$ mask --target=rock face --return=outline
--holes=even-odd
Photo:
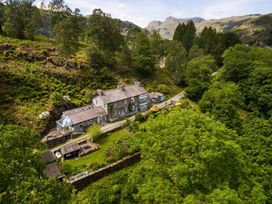
[[[176,28],[179,23],[186,23],[190,21],[192,21],[196,24],[201,23],[199,22],[205,21],[205,19],[198,17],[191,18],[179,19],[172,17],[167,17],[165,21],[161,22],[161,21],[151,21],[146,29],[150,31],[159,30],[160,33],[162,37],[168,39],[172,39],[174,32]]]
[[[238,16],[226,18],[206,20],[202,18],[198,17],[179,19],[173,17],[169,17],[165,19],[166,20],[162,22],[158,21],[151,21],[146,29],[152,32],[152,31],[156,30],[160,32],[161,36],[166,39],[172,39],[176,28],[179,23],[186,23],[189,21],[193,21],[196,27],[198,33],[202,31],[205,26],[210,26],[214,28],[218,31],[228,31],[239,27],[246,23],[252,19],[260,17],[260,15],[258,14],[252,14],[254,15]]]

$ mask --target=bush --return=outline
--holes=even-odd
[[[101,126],[97,124],[95,124],[93,125],[87,129],[87,133],[93,138],[94,142],[96,142],[100,140],[102,136],[101,131]]]
[[[129,149],[127,142],[124,140],[119,140],[113,145],[108,148],[105,154],[105,158],[106,162],[111,163],[121,159],[127,155],[128,153],[128,147]]]
[[[144,122],[146,120],[144,116],[140,113],[137,113],[135,116],[135,121],[142,122]]]
[[[157,88],[157,91],[162,93],[167,94],[169,93],[169,89],[168,86],[167,86],[164,84],[159,84]]]

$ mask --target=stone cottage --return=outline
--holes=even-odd
[[[63,112],[61,119],[57,121],[57,130],[64,134],[68,132],[82,132],[88,126],[95,123],[99,123],[102,124],[107,122],[107,114],[103,108],[101,107],[95,107],[92,105],[82,107],[66,111]]]
[[[107,123],[109,121],[114,121],[122,118],[128,116],[136,114],[137,112],[147,110],[150,104],[150,102],[147,91],[141,86],[140,82],[136,82],[132,85],[126,86],[120,83],[117,88],[105,91],[101,90],[97,90],[97,96],[93,100],[93,104],[79,108],[74,109],[63,112],[61,119],[57,121],[57,130],[63,134],[69,133],[82,132],[85,128],[94,123],[103,124]]]
[[[140,82],[136,82],[132,85],[126,86],[120,83],[117,88],[105,91],[101,90],[97,90],[98,95],[93,99],[93,103],[95,107],[102,107],[105,111],[108,117],[108,121],[114,121],[127,116],[132,115],[140,111],[148,110],[149,105],[148,92],[141,86]]]

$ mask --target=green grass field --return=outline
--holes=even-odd
[[[86,165],[88,165],[92,163],[96,163],[101,164],[105,162],[105,160],[104,156],[107,149],[117,141],[123,138],[132,134],[134,133],[128,132],[128,131],[123,129],[113,133],[100,140],[98,143],[100,147],[100,149],[90,154],[77,159],[69,160],[64,161],[64,164],[68,164],[69,165],[73,168],[76,168],[81,166],[85,164]]]

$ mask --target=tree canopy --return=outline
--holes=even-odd
[[[185,79],[188,86],[186,90],[188,97],[194,100],[198,100],[202,97],[203,93],[207,90],[211,83],[211,80],[212,74],[216,69],[216,64],[214,59],[210,56],[200,56],[202,57],[195,58],[188,62],[188,63],[185,70]]]
[[[1,161],[0,170],[0,203],[45,203],[66,202],[70,199],[71,189],[69,185],[63,184],[56,180],[51,180],[44,178],[42,171],[44,165],[39,160],[39,153],[42,147],[37,133],[21,127],[12,125],[0,125],[0,163]]]
[[[170,41],[168,45],[166,60],[165,65],[166,68],[169,72],[171,76],[175,83],[179,85],[179,84],[183,83],[184,85],[185,77],[185,69],[187,61],[187,53],[181,42],[177,41]]]
[[[237,109],[244,106],[244,100],[243,96],[238,87],[235,83],[226,83],[216,82],[205,92],[200,102],[200,107],[203,112],[207,112],[214,116],[218,120],[226,124],[228,128],[236,129],[238,132],[241,128],[241,123],[240,116]]]

